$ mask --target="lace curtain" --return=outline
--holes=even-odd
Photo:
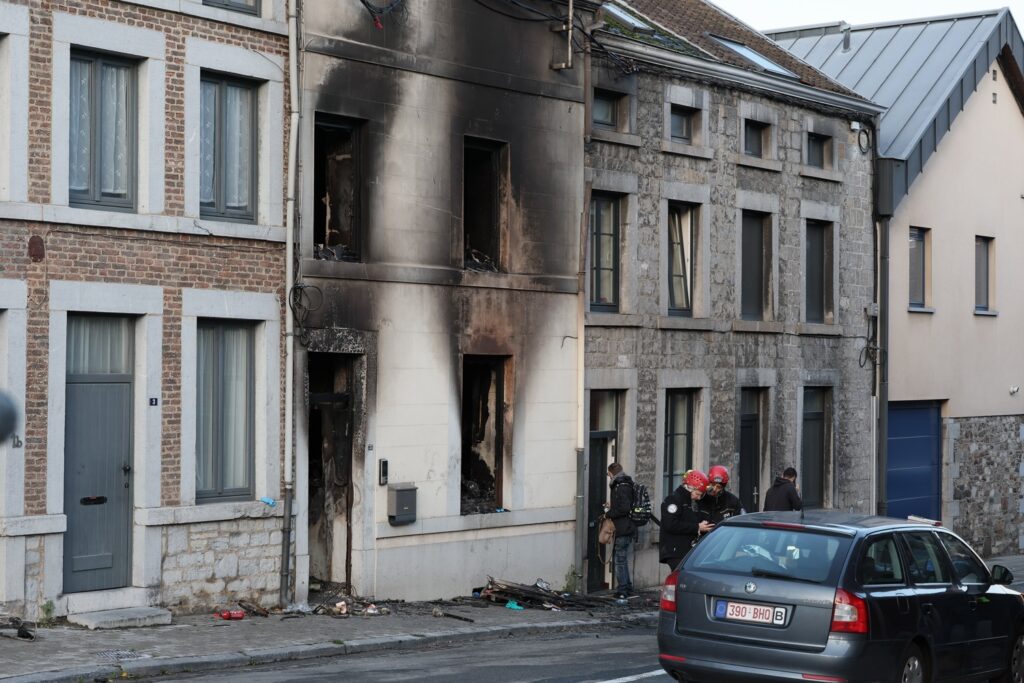
[[[199,326],[197,338],[197,449],[196,457],[197,491],[214,493],[237,489],[244,489],[249,487],[248,467],[251,437],[252,375],[252,327],[226,326]],[[218,469],[221,477],[218,487]]]
[[[127,197],[129,189],[130,157],[130,80],[133,72],[129,66],[105,63],[101,61],[73,59],[71,63],[69,188],[76,193],[95,193],[97,183],[100,195],[92,197]],[[92,165],[99,159],[98,179],[94,175],[97,171]],[[97,72],[99,80],[98,90],[94,88]],[[95,123],[99,129],[94,131]]]

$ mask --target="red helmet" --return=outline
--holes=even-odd
[[[711,483],[721,484],[723,487],[728,485],[729,479],[729,472],[726,467],[719,465],[715,465],[708,470],[708,478]]]
[[[703,493],[707,489],[709,482],[708,477],[702,471],[696,470],[689,470],[684,477],[684,485],[689,488]]]

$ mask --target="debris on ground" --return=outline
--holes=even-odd
[[[470,623],[476,623],[473,619],[463,616],[444,611],[439,607],[434,607],[432,611],[432,616],[439,618],[446,617]]]
[[[607,606],[614,604],[612,599],[606,597],[581,595],[565,592],[560,593],[551,589],[550,584],[540,578],[532,585],[521,584],[494,578],[489,576],[487,585],[473,591],[475,596],[478,592],[481,599],[501,604],[514,604],[521,608],[535,608],[551,610],[584,610]]]
[[[262,607],[253,603],[244,600],[238,602],[238,605],[248,614],[252,616],[269,617],[269,611]]]

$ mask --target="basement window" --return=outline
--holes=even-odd
[[[464,268],[473,270],[496,272],[500,270],[501,227],[502,219],[501,202],[507,182],[507,144],[478,138],[466,137],[464,143],[463,212]]]
[[[507,358],[491,356],[467,356],[463,360],[461,444],[461,511],[462,515],[493,513],[502,508],[502,486],[505,456],[507,451],[506,434],[512,433],[507,427],[505,405]]]
[[[350,120],[318,114],[315,121],[314,144],[314,258],[341,261],[360,261],[360,216],[359,131],[358,123]]]

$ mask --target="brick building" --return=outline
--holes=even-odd
[[[132,606],[162,606],[186,611],[230,598],[269,603],[277,601],[282,519],[280,509],[258,501],[280,496],[283,388],[285,116],[287,37],[283,3],[270,0],[170,3],[159,0],[0,3],[0,383],[25,411],[16,435],[0,449],[0,611],[35,616],[50,602],[56,615]]]
[[[616,459],[660,501],[679,484],[685,470],[723,463],[732,471],[730,487],[750,510],[759,509],[765,491],[786,466],[795,466],[806,505],[871,511],[873,485],[871,317],[874,276],[870,124],[879,108],[805,65],[732,17],[699,0],[635,0],[605,6],[605,27],[596,32],[586,163],[590,234],[586,331],[589,517],[594,519],[607,495],[604,466]],[[634,580],[645,586],[658,580],[657,527],[650,525],[640,535]],[[593,589],[608,582],[607,570],[588,553],[586,584]]]

